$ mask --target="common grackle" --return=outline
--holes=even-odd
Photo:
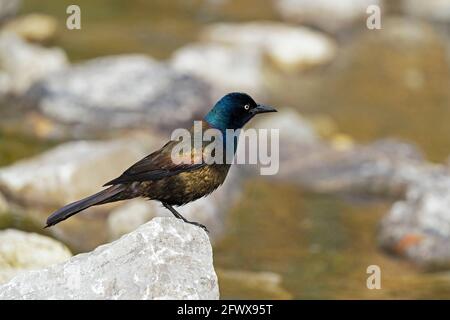
[[[176,211],[172,206],[181,206],[211,193],[223,183],[231,165],[225,162],[209,164],[205,162],[191,161],[182,163],[174,162],[172,158],[172,150],[180,141],[169,141],[160,149],[147,156],[130,167],[121,175],[105,184],[108,188],[88,197],[65,206],[56,211],[48,217],[46,227],[52,226],[89,207],[112,202],[140,197],[157,200],[176,217],[184,221],[201,227],[207,231],[206,227],[196,222],[189,221]],[[274,108],[258,104],[248,95],[244,93],[229,93],[219,100],[202,121],[202,129],[214,128],[220,131],[224,138],[227,129],[240,129],[257,114],[276,111]],[[197,157],[202,157],[206,145],[203,141],[200,148],[193,148],[188,156],[193,160]],[[233,157],[236,150],[234,145]],[[192,128],[191,133],[195,136]]]

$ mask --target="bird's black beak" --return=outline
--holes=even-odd
[[[272,107],[259,104],[256,107],[251,110],[251,113],[255,115],[257,114],[264,113],[273,112],[277,112],[277,110],[276,109]]]

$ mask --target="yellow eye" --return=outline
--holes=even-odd
[[[244,107],[245,110],[249,110],[250,107],[247,103]]]

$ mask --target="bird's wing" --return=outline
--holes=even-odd
[[[187,163],[181,163],[177,164],[172,161],[172,149],[179,141],[170,141],[160,149],[147,156],[136,163],[129,168],[120,176],[106,183],[104,186],[140,181],[156,180],[171,176],[176,175],[182,172],[190,171],[198,169],[206,165],[205,162],[197,163],[193,160],[202,156],[203,151],[192,148],[191,154],[182,155],[183,157],[187,157],[192,160]]]

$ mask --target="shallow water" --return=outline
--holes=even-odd
[[[389,203],[371,202],[354,202],[331,196],[303,192],[293,185],[274,184],[259,179],[248,182],[243,195],[244,199],[231,211],[228,221],[227,235],[216,244],[214,252],[215,266],[224,269],[240,269],[248,271],[270,271],[282,275],[282,288],[286,290],[296,299],[306,299],[321,298],[325,299],[348,298],[378,299],[397,298],[450,298],[450,275],[426,273],[405,262],[386,255],[377,248],[376,234],[377,224],[389,207]],[[277,296],[277,290],[262,297],[258,290],[242,290],[242,295],[237,287],[230,288],[221,286],[221,298],[268,298]],[[366,270],[369,265],[378,265],[381,270],[381,290],[368,290],[366,284],[368,276]],[[245,281],[232,284],[247,289]]]
[[[293,298],[450,298],[449,275],[425,273],[405,262],[388,256],[376,247],[376,226],[389,207],[388,203],[353,202],[333,196],[307,193],[291,185],[269,183],[263,179],[255,179],[246,184],[242,201],[232,208],[227,223],[227,232],[214,248],[215,266],[223,270],[268,271],[282,275],[281,287]],[[272,84],[271,99],[277,106],[289,105],[309,114],[324,113],[331,116],[342,131],[361,141],[368,141],[387,136],[401,137],[419,144],[432,160],[441,161],[447,157],[450,149],[449,81],[448,63],[440,45],[430,57],[429,50],[419,51],[405,58],[402,52],[397,53],[370,40],[361,41],[356,47],[351,40],[343,46],[354,52],[348,56],[341,51],[344,63],[310,71],[305,74],[286,75],[275,73],[267,81]],[[82,11],[82,31],[70,31],[64,28],[66,16],[65,10],[71,1],[32,0],[24,2],[23,12],[40,12],[55,15],[60,23],[60,33],[53,43],[66,49],[72,62],[104,55],[124,53],[144,53],[163,59],[177,48],[196,39],[198,31],[208,23],[222,21],[246,21],[254,19],[278,19],[268,0],[263,6],[260,0],[242,1],[184,1],[117,1],[78,1]],[[14,133],[0,132],[0,166],[37,153],[51,146],[49,143]],[[242,283],[220,279],[222,298],[276,298],[278,293],[263,293]],[[427,81],[425,87],[412,91],[398,80],[412,68],[419,68]],[[382,290],[368,290],[366,286],[366,267],[373,264],[380,266],[382,271]],[[21,229],[43,231],[26,221],[0,217],[0,228],[15,226]],[[383,72],[382,65],[393,73]]]

